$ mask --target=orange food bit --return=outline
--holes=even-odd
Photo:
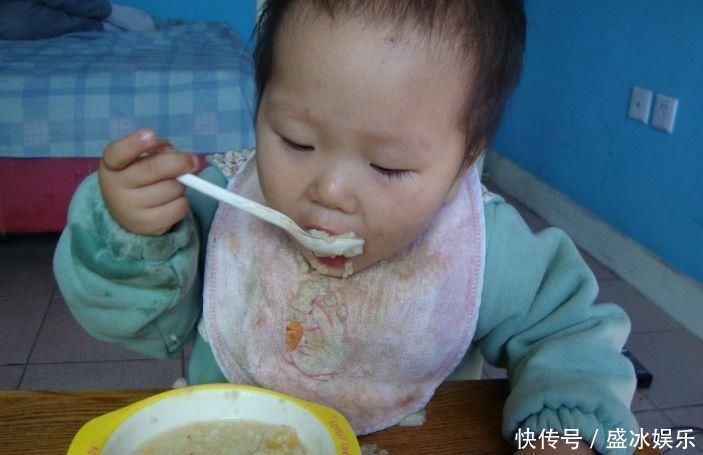
[[[295,350],[299,344],[303,336],[304,331],[301,323],[294,321],[289,321],[286,326],[285,336],[286,350],[289,352]]]

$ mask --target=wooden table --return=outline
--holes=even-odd
[[[502,438],[500,431],[502,408],[508,389],[507,382],[503,380],[490,381],[473,381],[449,382],[441,385],[428,407],[426,423],[420,427],[395,427],[370,435],[359,437],[360,444],[374,444],[394,455],[445,455],[484,454],[489,455],[512,454],[511,446]],[[3,455],[20,454],[65,454],[73,437],[84,423],[93,418],[150,396],[164,390],[112,390],[108,391],[72,391],[60,392],[38,391],[0,391],[0,451]]]

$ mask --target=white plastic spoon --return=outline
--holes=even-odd
[[[364,240],[353,235],[353,233],[331,236],[319,231],[306,232],[288,217],[277,211],[224,189],[192,174],[183,174],[176,179],[184,185],[220,201],[245,211],[250,214],[275,225],[283,229],[296,239],[300,244],[321,256],[341,256],[351,257],[363,253]]]

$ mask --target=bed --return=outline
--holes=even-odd
[[[102,150],[107,143],[143,127],[153,127],[161,137],[168,138],[177,148],[203,154],[250,146],[254,144],[253,115],[254,87],[250,53],[227,23],[207,22],[160,21],[157,31],[141,32],[96,32],[71,34],[52,39],[32,41],[0,41],[0,232],[51,232],[63,229],[69,200],[79,182],[96,169]]]

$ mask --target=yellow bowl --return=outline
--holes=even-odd
[[[329,408],[272,391],[256,387],[227,384],[212,384],[176,389],[153,396],[89,421],[76,434],[68,451],[68,455],[124,455],[130,453],[144,442],[166,431],[192,423],[228,419],[241,419],[274,425],[287,425],[295,429],[300,440],[313,455],[343,454],[360,455],[360,448],[351,427],[341,414]]]

